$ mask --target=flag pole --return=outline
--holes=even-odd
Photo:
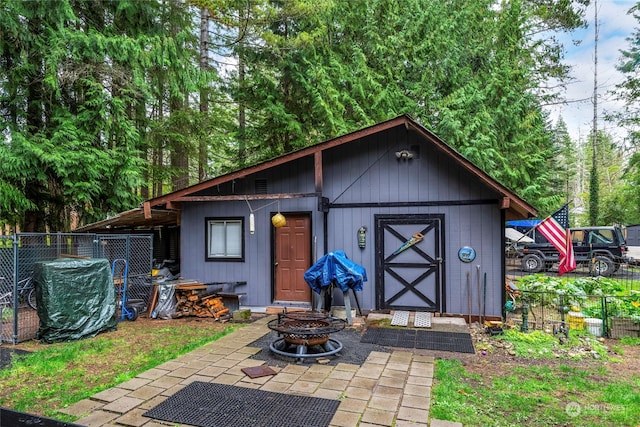
[[[518,243],[522,238],[527,236],[532,232],[542,223],[549,218],[561,211],[571,203],[571,201],[568,201],[558,209],[554,212],[546,217],[537,224],[528,230],[520,237],[518,239],[515,243]],[[568,215],[567,217],[567,224],[568,222]],[[569,228],[568,226],[565,228]]]

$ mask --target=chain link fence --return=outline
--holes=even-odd
[[[124,260],[128,267],[128,283],[125,296],[128,301],[135,302],[146,308],[152,287],[150,274],[152,266],[153,242],[151,235],[108,235],[69,233],[19,233],[11,236],[0,236],[0,304],[1,326],[0,341],[14,344],[36,338],[39,326],[39,320],[36,308],[33,275],[37,263],[63,258],[107,258],[112,266],[116,260]]]
[[[553,334],[563,333],[568,334],[572,331],[585,331],[596,337],[607,337],[616,339],[626,337],[640,337],[640,294],[629,296],[598,296],[581,294],[573,295],[551,292],[515,290],[512,288],[507,294],[507,303],[505,307],[506,317],[506,324],[519,328],[524,331],[535,330],[542,330]]]

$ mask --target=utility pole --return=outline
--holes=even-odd
[[[592,137],[592,163],[589,194],[590,199],[589,208],[589,217],[590,225],[594,226],[597,225],[599,209],[599,180],[596,157],[597,155],[597,137],[598,133],[597,129],[598,105],[598,82],[597,78],[598,64],[598,42],[599,34],[598,11],[598,4],[596,0],[594,2],[594,26],[595,30],[594,47],[594,76],[593,99],[593,114]]]
[[[208,44],[209,12],[208,8],[202,6],[201,11],[200,34],[200,67],[203,72],[209,70],[209,48]],[[208,147],[204,138],[201,138],[198,143],[198,183],[206,179],[208,158]],[[204,86],[200,92],[200,102],[199,109],[202,114],[201,117],[208,121],[209,103],[209,94],[208,87]]]

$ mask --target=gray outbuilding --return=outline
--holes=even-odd
[[[504,225],[506,220],[535,217],[536,210],[410,117],[405,115],[144,202],[143,207],[149,221],[157,209],[179,210],[180,216],[180,252],[181,276],[205,283],[220,282],[246,282],[242,304],[249,307],[286,306],[311,306],[315,298],[303,278],[304,272],[327,252],[342,250],[352,261],[366,268],[368,279],[357,301],[363,310],[404,310],[427,311],[444,315],[471,315],[501,316],[505,298]],[[286,225],[276,228],[271,221],[278,212],[286,218]],[[413,236],[415,244],[400,250]]]

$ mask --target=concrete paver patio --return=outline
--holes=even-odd
[[[248,345],[270,332],[266,324],[274,317],[265,317],[235,332],[171,361],[144,372],[124,383],[96,394],[60,411],[67,414],[80,417],[75,423],[92,427],[134,426],[155,427],[176,425],[148,418],[141,415],[194,381],[213,382],[270,391],[340,400],[340,405],[331,422],[332,427],[406,426],[461,427],[461,424],[429,419],[430,396],[434,370],[434,356],[415,354],[409,351],[371,352],[363,365],[340,363],[334,366],[318,364],[289,364],[284,367],[272,367],[277,374],[252,379],[243,372],[242,368],[263,365],[264,361],[251,359],[260,349]]]

